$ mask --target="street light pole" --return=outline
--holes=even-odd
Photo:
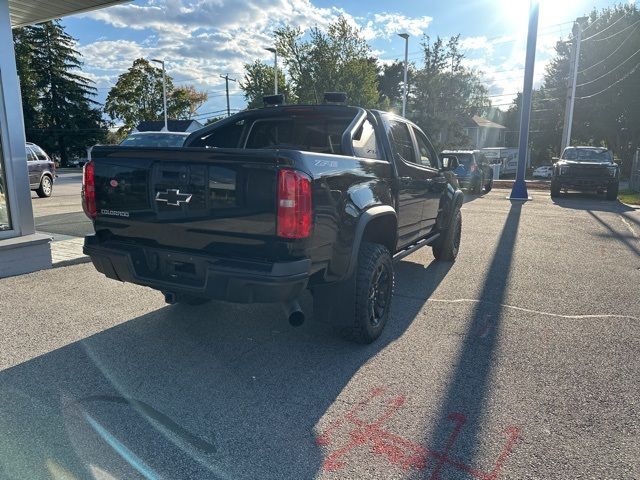
[[[408,89],[408,44],[409,34],[405,33],[399,34],[399,36],[405,39],[405,51],[404,70],[403,93],[402,116],[405,117],[406,115],[406,108]]]
[[[163,131],[168,131],[167,105],[166,88],[166,83],[165,64],[164,60],[152,59],[152,62],[160,63],[162,66],[162,72],[163,94],[163,99],[164,121],[164,127]]]
[[[274,95],[278,95],[278,58],[277,49],[273,47],[268,47],[264,49],[273,53],[274,53]]]
[[[524,201],[529,200],[525,177],[526,163],[528,151],[529,130],[532,96],[533,81],[537,35],[539,12],[539,0],[531,0],[529,19],[525,68],[522,102],[522,107],[520,127],[518,163],[516,178],[509,199]]]

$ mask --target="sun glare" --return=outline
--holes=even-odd
[[[585,2],[583,0],[538,0],[540,11],[539,26],[552,25],[565,20],[566,16],[570,14],[573,10],[577,10],[576,15],[582,13],[578,7]],[[527,24],[531,5],[530,0],[499,0],[500,11],[499,16],[504,20],[519,27]]]

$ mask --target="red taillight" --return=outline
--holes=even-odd
[[[93,220],[97,217],[97,213],[95,193],[95,166],[93,161],[89,161],[83,168],[82,198],[83,210],[88,217]]]
[[[299,172],[288,169],[279,170],[277,188],[277,235],[282,238],[297,239],[305,238],[310,235],[312,226],[312,214],[311,181],[307,176]]]

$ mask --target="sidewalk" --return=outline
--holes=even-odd
[[[82,253],[82,249],[84,241],[84,237],[79,237],[41,232],[53,237],[51,244],[52,266],[54,268],[90,262],[90,258]]]

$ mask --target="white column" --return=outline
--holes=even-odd
[[[10,211],[13,231],[9,236],[29,235],[35,232],[25,148],[25,138],[20,90],[16,67],[9,11],[8,0],[0,0],[0,45],[7,46],[0,49],[0,132],[2,139],[2,147]]]
[[[0,75],[0,137],[2,144],[2,154],[6,179],[5,192],[8,203],[12,229],[0,232],[0,277],[22,274],[51,267],[50,236],[35,233],[34,223],[25,147],[25,137],[20,90],[16,68],[8,0],[0,0]]]

